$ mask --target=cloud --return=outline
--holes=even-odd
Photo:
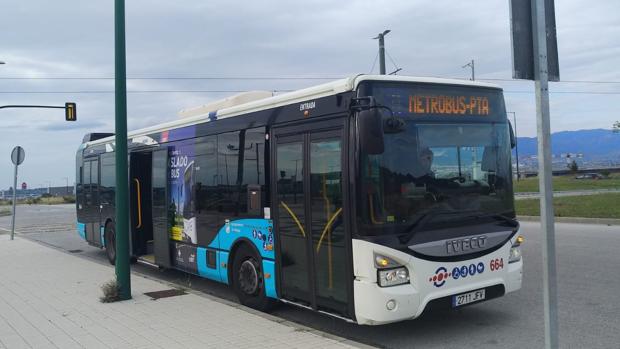
[[[136,0],[126,3],[127,73],[128,77],[209,77],[346,76],[370,71],[377,53],[377,41],[370,39],[385,28],[393,31],[386,36],[389,70],[395,69],[392,59],[402,70],[399,74],[469,78],[469,70],[460,67],[475,58],[477,78],[511,78],[511,67],[508,1],[486,0],[466,1],[438,0],[431,2],[421,0],[336,2],[325,0],[297,2],[269,0],[257,2],[188,0],[182,4],[161,0]],[[0,154],[18,142],[28,139],[28,150],[47,171],[31,171],[32,181],[42,181],[43,176],[64,177],[73,172],[75,149],[86,132],[114,131],[114,94],[96,92],[114,90],[114,32],[113,4],[109,2],[68,0],[61,3],[42,0],[4,0],[0,20],[6,30],[0,31],[0,59],[8,63],[0,67],[0,104],[37,104],[62,105],[69,100],[78,104],[78,123],[66,123],[60,110],[16,110],[0,112],[0,127],[6,131],[0,139]],[[617,63],[620,38],[620,7],[617,0],[601,0],[584,5],[580,0],[556,1],[561,77],[565,80],[620,80],[620,69]],[[147,80],[128,80],[128,91],[171,91],[166,93],[128,93],[128,125],[130,130],[174,119],[178,110],[226,97],[224,93],[172,91],[245,90],[285,90],[306,87],[323,82],[315,80]],[[617,95],[560,94],[567,91],[604,91],[620,93],[620,84],[578,84],[558,83],[551,86],[552,129],[556,131],[584,128],[608,128],[617,118]],[[517,112],[520,136],[534,136],[536,127],[533,83],[498,81],[506,91],[507,110]],[[10,77],[33,78],[51,77],[108,78],[75,80],[9,79]],[[10,174],[0,172],[0,183],[10,183]]]

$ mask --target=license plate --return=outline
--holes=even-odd
[[[485,299],[485,289],[482,289],[452,296],[452,306],[457,307],[471,303],[483,300]]]

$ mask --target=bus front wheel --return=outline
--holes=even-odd
[[[116,244],[115,227],[113,223],[106,224],[104,235],[106,254],[110,264],[115,265],[116,255]]]
[[[262,311],[268,311],[274,306],[274,301],[267,297],[265,293],[264,272],[262,266],[262,260],[249,245],[243,244],[235,253],[232,267],[232,286],[241,304]]]

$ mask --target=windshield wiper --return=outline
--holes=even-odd
[[[441,215],[458,214],[463,213],[459,211],[445,210],[432,210],[423,214],[412,224],[401,234],[398,235],[399,241],[403,244],[407,244],[415,234],[433,218]]]
[[[499,221],[503,221],[508,223],[511,225],[515,226],[518,224],[515,218],[512,218],[503,214],[499,213],[491,213],[489,214],[483,214],[473,215],[472,217],[477,219],[488,218],[492,218]]]

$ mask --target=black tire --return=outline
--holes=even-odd
[[[267,297],[265,291],[264,272],[262,268],[262,260],[249,245],[243,244],[235,251],[232,267],[232,286],[241,304],[265,312],[271,310],[275,304],[275,300]]]
[[[115,241],[116,243],[115,227],[113,223],[108,223],[105,228],[104,235],[106,254],[110,264],[115,265],[116,255],[116,246]]]

